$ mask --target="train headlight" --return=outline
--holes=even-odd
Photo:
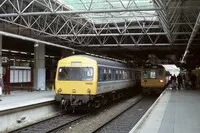
[[[165,81],[161,80],[159,81],[162,83]]]

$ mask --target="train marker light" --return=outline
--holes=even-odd
[[[72,89],[72,93],[76,93],[76,89]]]
[[[89,89],[88,87],[87,91],[90,95],[91,92],[90,87]]]
[[[161,83],[163,83],[163,80],[160,80]]]
[[[58,93],[62,92],[62,89],[60,87],[57,91]]]

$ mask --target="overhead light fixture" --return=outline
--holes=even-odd
[[[3,52],[8,52],[10,50],[5,49],[2,49]]]
[[[27,52],[19,52],[22,54],[27,54]]]
[[[40,44],[36,43],[35,42],[34,47],[38,47],[39,45]]]
[[[11,50],[12,53],[19,53],[19,51],[17,51]]]

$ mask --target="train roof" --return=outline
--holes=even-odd
[[[165,69],[165,67],[160,64],[155,65],[149,64],[147,64],[142,67],[146,69],[151,68],[156,68],[154,69],[158,68],[162,68]]]
[[[69,57],[75,57],[79,56],[91,59],[95,60],[97,63],[97,64],[106,65],[112,66],[123,67],[127,67],[127,65],[119,62],[106,59],[95,57],[87,55],[74,55]],[[68,58],[67,56],[66,58]]]

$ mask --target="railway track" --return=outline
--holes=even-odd
[[[49,119],[33,124],[26,127],[21,128],[17,130],[10,132],[11,133],[40,133],[55,132],[60,130],[66,126],[68,126],[73,123],[78,121],[86,117],[88,115],[86,114],[79,114],[81,115],[73,114],[62,114],[64,115],[59,115]]]
[[[133,98],[125,100],[105,108],[99,110],[89,114],[83,114],[79,115],[75,114],[69,114],[57,116],[48,120],[43,121],[18,130],[11,132],[14,133],[35,133],[35,132],[39,133],[50,132],[63,133],[67,132],[74,133],[89,133],[96,132],[94,133],[106,132],[104,131],[109,132],[109,129],[110,130],[108,125],[112,125],[113,121],[118,121],[113,125],[117,125],[119,127],[121,126],[116,124],[120,124],[124,125],[123,122],[129,121],[131,121],[127,119],[132,119],[131,123],[133,123],[125,130],[127,131],[133,127],[133,125],[137,123],[137,122],[151,105],[156,98],[150,100],[148,99],[144,100],[145,98],[140,95],[138,95]],[[128,111],[129,113],[129,118],[124,118],[124,120],[119,121],[119,118],[125,114],[127,114]],[[113,127],[111,132],[117,132],[118,130]],[[131,114],[130,110],[132,110]],[[130,115],[132,114],[133,116]]]
[[[103,107],[105,108],[99,110],[96,112],[91,114],[87,117],[84,120],[72,125],[69,127],[64,128],[58,132],[56,133],[64,133],[68,132],[73,133],[90,133],[95,132],[97,131],[107,123],[108,123],[118,116],[119,115],[124,112],[129,108],[132,106],[133,106],[139,102],[142,98],[142,96],[140,95],[134,96],[136,97],[131,98],[116,102],[115,104],[112,104],[107,107]]]
[[[93,133],[103,133],[108,132],[108,133],[112,132],[116,132],[125,133],[129,132],[140,119],[154,102],[155,101],[157,97],[144,97],[134,105],[128,108],[105,123],[94,130]]]

